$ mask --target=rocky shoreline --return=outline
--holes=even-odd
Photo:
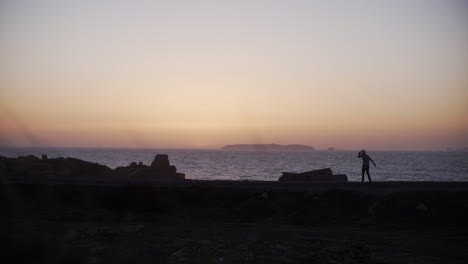
[[[0,173],[9,177],[38,177],[42,178],[46,177],[50,177],[74,180],[78,178],[89,177],[106,179],[158,179],[181,180],[185,179],[185,174],[177,172],[177,168],[170,164],[168,155],[164,154],[157,154],[150,165],[145,165],[141,162],[132,162],[127,166],[119,167],[112,169],[107,166],[74,158],[53,158],[49,159],[46,154],[39,158],[33,155],[24,156],[20,156],[16,158],[0,157]]]
[[[1,229],[3,248],[7,249],[2,257],[5,263],[100,263],[104,262],[127,263],[397,263],[466,263],[468,259],[465,249],[468,239],[468,182],[380,182],[363,184],[355,182],[277,182],[175,180],[165,177],[109,177],[82,175],[73,179],[62,175],[24,176],[3,173],[1,178],[0,203],[2,210]],[[142,165],[132,164],[126,170]],[[163,165],[154,165],[170,168],[167,162]]]

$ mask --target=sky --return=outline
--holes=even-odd
[[[305,144],[317,148],[393,150],[435,150],[468,147],[468,0],[437,0],[277,1],[273,0],[201,1],[135,1],[0,0],[0,146],[66,147],[191,148],[218,148],[228,144]]]

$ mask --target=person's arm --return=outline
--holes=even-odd
[[[370,161],[374,164],[375,167],[376,165],[376,163],[372,160],[373,159],[369,157]]]

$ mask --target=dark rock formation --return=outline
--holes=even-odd
[[[328,151],[334,151],[335,149],[336,148],[330,147],[329,146]]]
[[[157,155],[151,166],[143,165],[140,161],[139,163],[133,162],[127,167],[120,167],[113,170],[106,166],[95,163],[89,162],[74,158],[49,158],[45,155],[42,155],[42,159],[32,155],[27,156],[21,156],[17,158],[0,157],[0,174],[13,177],[17,176],[26,177],[97,177],[109,179],[113,177],[128,178],[136,177],[172,179],[185,179],[185,175],[181,173],[177,173],[176,167],[169,165],[168,155]]]
[[[146,178],[169,179],[185,179],[185,174],[178,173],[175,166],[170,165],[168,155],[164,154],[157,154],[154,159],[150,166],[143,165],[142,161],[138,163],[134,162],[129,166],[125,167],[119,167],[115,169],[112,175],[117,177],[140,178]]]
[[[158,169],[161,169],[168,168],[170,165],[168,158],[168,155],[164,154],[157,154],[152,163],[151,162],[151,167]]]
[[[346,174],[340,174],[334,175],[329,167],[324,169],[310,171],[301,173],[297,173],[283,172],[283,174],[278,181],[304,181],[325,182],[347,182],[348,180]]]
[[[43,176],[56,177],[66,177],[99,176],[108,175],[112,170],[106,166],[73,158],[55,158],[49,159],[46,155],[42,155],[42,159],[32,155],[20,156],[17,158],[0,157],[0,172],[3,174],[13,176],[22,176],[39,177]]]

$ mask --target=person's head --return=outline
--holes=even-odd
[[[361,151],[363,155],[367,153],[366,152],[364,149],[362,150]]]

